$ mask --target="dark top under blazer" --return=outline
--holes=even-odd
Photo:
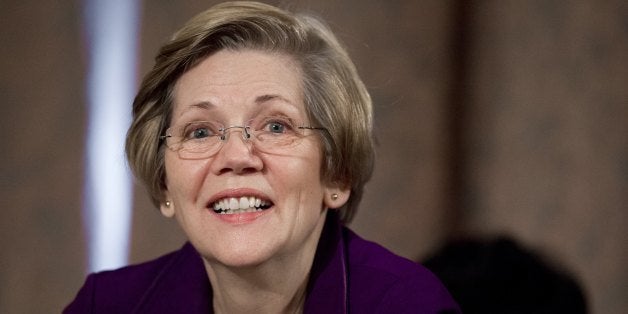
[[[342,225],[334,213],[330,211],[319,243],[310,276],[303,313],[460,313],[459,308],[441,282],[429,271],[416,263],[395,255],[381,246],[363,239]],[[111,271],[106,271],[89,275],[74,301],[65,309],[65,313],[212,313],[212,289],[201,257],[191,244],[187,243],[179,250],[148,262]]]

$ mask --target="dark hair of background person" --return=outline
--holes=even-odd
[[[561,270],[537,253],[530,250],[508,237],[500,237],[494,240],[484,241],[467,239],[450,242],[434,255],[422,263],[435,273],[444,283],[454,298],[459,304],[463,312],[468,314],[481,313],[521,314],[526,313],[559,313],[582,314],[587,313],[587,304],[585,296],[578,282],[569,274]]]

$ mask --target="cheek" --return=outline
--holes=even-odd
[[[169,158],[167,155],[165,161],[166,183],[166,187],[173,198],[177,199],[184,198],[189,198],[197,192],[202,184],[206,170],[206,163],[202,161],[183,161],[175,157]]]
[[[314,157],[310,156],[303,156],[299,157],[291,156],[284,158],[269,158],[264,160],[267,171],[267,178],[269,183],[275,192],[284,193],[287,195],[293,195],[295,193],[307,198],[317,196],[323,188],[321,178],[320,165],[320,161]]]

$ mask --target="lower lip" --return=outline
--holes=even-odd
[[[232,214],[221,214],[217,213],[212,210],[211,213],[216,217],[222,221],[231,224],[244,224],[251,223],[263,216],[271,210],[270,208],[265,210],[257,212],[244,213]]]

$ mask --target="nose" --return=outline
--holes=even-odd
[[[249,127],[245,126],[231,126],[221,129],[222,133],[221,140],[224,142],[228,141],[229,136],[232,131],[230,130],[235,130],[240,129],[241,131],[241,135],[242,139],[247,140],[251,138],[251,133],[250,135]]]
[[[222,146],[213,159],[211,167],[213,172],[217,174],[221,174],[230,172],[238,174],[244,174],[259,171],[263,168],[263,163],[261,159],[255,152],[250,134],[245,127],[233,126],[224,129]]]

